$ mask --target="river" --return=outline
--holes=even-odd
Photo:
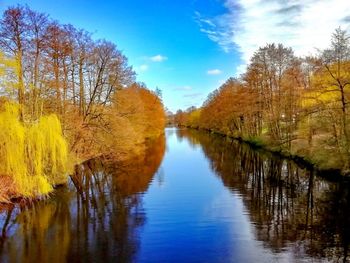
[[[92,160],[76,167],[68,186],[58,188],[49,199],[24,206],[17,205],[1,212],[0,217],[0,262],[214,262],[345,262],[349,260],[348,253],[350,241],[350,216],[349,183],[347,179],[328,181],[290,161],[282,159],[265,152],[253,150],[248,146],[229,139],[194,130],[167,128],[165,135],[148,146],[144,153],[127,162],[117,163],[111,161]]]

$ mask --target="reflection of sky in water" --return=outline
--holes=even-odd
[[[348,184],[327,182],[299,169],[293,164],[259,154],[237,143],[232,145],[221,138],[194,131],[167,129],[166,152],[164,158],[164,137],[152,144],[144,155],[121,166],[98,165],[99,161],[83,164],[86,173],[76,173],[87,182],[93,181],[83,194],[76,190],[71,182],[70,187],[58,189],[50,200],[38,203],[32,208],[14,211],[0,242],[0,262],[14,261],[41,262],[83,261],[109,262],[117,260],[123,262],[309,262],[316,262],[341,258],[343,242],[348,246],[349,221]],[[311,185],[313,222],[305,228],[306,213],[310,213],[311,209],[306,210],[307,198]],[[253,182],[262,171],[265,175],[262,180],[263,190],[259,190]],[[0,226],[4,225],[7,213],[1,213]],[[310,259],[307,255],[319,257]]]
[[[210,168],[210,164],[207,160],[199,145],[195,146],[191,145],[187,138],[179,140],[172,130],[167,132],[167,144],[169,149],[162,163],[162,168],[165,172],[163,185],[161,189],[154,181],[144,197],[144,206],[147,216],[147,223],[142,230],[141,243],[138,259],[145,262],[259,262],[288,261],[288,254],[272,255],[268,249],[263,248],[261,242],[255,240],[251,225],[243,204],[241,197],[223,186],[221,181]]]

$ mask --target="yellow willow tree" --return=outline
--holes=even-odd
[[[0,107],[0,181],[8,182],[5,188],[0,189],[0,202],[7,201],[12,197],[16,196],[32,198],[48,194],[52,190],[54,185],[63,183],[67,180],[68,166],[68,150],[67,143],[62,133],[61,123],[56,115],[43,116],[34,122],[26,122],[22,120],[20,108],[24,106],[14,102],[7,98],[3,98]],[[9,83],[6,79],[7,73],[11,71],[11,65],[15,64],[12,60],[8,60],[2,55],[0,55],[0,78],[2,82],[2,88]]]

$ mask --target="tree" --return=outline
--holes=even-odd
[[[328,80],[324,79],[324,92],[334,92],[339,93],[341,108],[341,134],[344,139],[346,152],[349,153],[349,141],[347,113],[347,107],[349,95],[349,91],[348,87],[350,84],[350,52],[349,37],[346,32],[340,28],[337,28],[333,34],[330,48],[323,51],[320,58],[320,65],[323,69],[324,73],[328,75],[327,79]]]
[[[35,12],[28,8],[26,8],[26,12],[28,21],[28,31],[30,36],[28,61],[30,65],[28,65],[31,77],[32,101],[31,113],[34,119],[37,119],[39,116],[39,105],[40,87],[42,83],[38,84],[42,77],[40,74],[42,70],[42,66],[43,54],[45,39],[45,32],[49,22],[49,18],[46,14]]]
[[[27,42],[28,26],[26,22],[25,8],[18,6],[7,9],[4,13],[2,19],[0,22],[0,47],[9,55],[14,57],[17,61],[16,74],[18,78],[18,101],[20,105],[20,117],[23,121],[23,107],[25,100],[25,89],[23,77],[23,54],[26,47]]]

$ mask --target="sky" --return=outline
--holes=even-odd
[[[17,4],[27,4],[31,9],[49,14],[53,18],[65,24],[71,24],[78,28],[82,28],[93,33],[94,40],[102,38],[114,42],[127,58],[137,74],[137,80],[143,82],[151,89],[161,88],[165,107],[174,112],[178,109],[185,109],[191,106],[201,106],[208,94],[217,88],[229,78],[243,73],[250,58],[258,48],[272,42],[281,43],[294,49],[296,55],[305,55],[312,54],[328,46],[332,32],[339,26],[346,30],[350,30],[350,1],[342,0],[194,0],[108,0],[100,1],[80,0],[0,0],[0,11]]]

